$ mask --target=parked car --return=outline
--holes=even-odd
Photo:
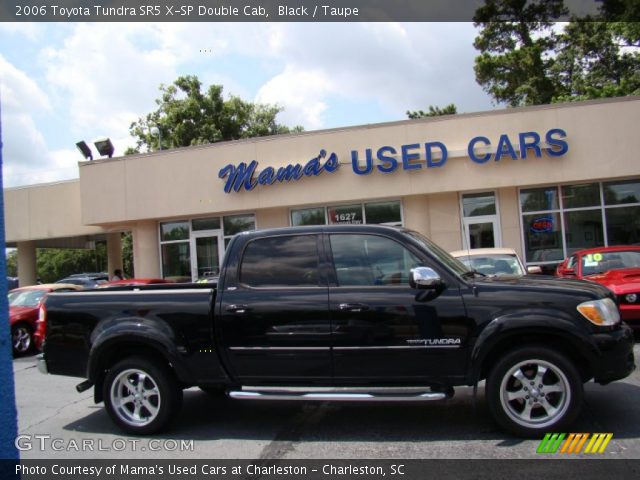
[[[636,331],[640,330],[640,246],[612,246],[579,250],[565,260],[557,269],[556,275],[560,277],[569,278],[587,279],[604,285],[616,294],[622,319],[629,323]]]
[[[510,275],[521,276],[528,274],[541,273],[540,267],[532,266],[526,268],[513,248],[481,248],[476,249],[460,250],[451,252],[451,255],[459,260],[468,267],[478,272],[489,276],[502,275]]]
[[[628,376],[634,368],[632,330],[621,321],[612,291],[594,283],[535,276],[509,278],[480,276],[416,231],[378,225],[327,225],[253,231],[235,235],[227,247],[218,284],[202,283],[153,285],[49,294],[41,313],[48,337],[38,364],[41,372],[85,378],[76,388],[79,393],[93,387],[95,403],[103,401],[112,420],[128,434],[152,434],[167,426],[180,408],[184,388],[197,386],[205,390],[225,389],[230,398],[241,400],[427,402],[452,397],[455,386],[474,385],[484,379],[488,409],[500,426],[517,434],[539,438],[547,431],[565,431],[583,406],[583,383],[592,380],[604,384]]]
[[[110,281],[102,283],[97,287],[99,288],[120,287],[142,285],[161,284],[170,283],[174,283],[173,281],[161,278],[132,278],[128,279],[124,279],[115,281]]]
[[[55,283],[61,283],[72,284],[80,286],[84,288],[95,288],[100,285],[104,283],[109,281],[109,275],[104,272],[98,272],[96,273],[86,273],[74,274],[59,280]]]
[[[27,353],[32,350],[34,346],[40,351],[42,344],[42,337],[37,335],[37,322],[40,307],[43,303],[46,296],[49,292],[56,291],[66,291],[81,290],[80,286],[69,284],[59,284],[44,284],[24,287],[11,290],[8,295],[9,307],[9,314],[12,342],[12,346],[14,355],[19,355]]]

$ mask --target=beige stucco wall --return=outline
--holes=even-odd
[[[102,224],[174,217],[287,208],[291,206],[336,203],[365,199],[402,197],[483,189],[501,189],[529,185],[570,182],[640,175],[635,152],[640,151],[640,137],[636,132],[640,109],[640,97],[623,99],[526,108],[350,128],[233,142],[82,163],[80,167],[82,220],[85,224]],[[342,164],[337,172],[294,182],[257,187],[252,192],[223,193],[224,181],[218,178],[218,172],[224,165],[257,160],[262,168],[304,163],[316,155],[321,149],[336,153]],[[467,143],[476,135],[487,136],[496,145],[500,134],[507,133],[515,144],[519,132],[534,131],[543,135],[552,128],[562,128],[567,132],[568,154],[558,158],[546,156],[521,160],[504,159],[480,165],[473,162],[466,156]],[[365,148],[377,149],[385,144],[400,150],[401,145],[439,141],[447,146],[451,156],[444,167],[407,171],[400,168],[391,174],[384,175],[376,171],[366,176],[355,175],[351,168],[351,150],[358,150],[363,157]],[[433,232],[453,243],[450,232]],[[446,225],[459,226],[449,220]]]
[[[10,243],[28,240],[34,240],[98,234],[104,232],[103,228],[84,225],[81,219],[80,196],[80,181],[73,181],[6,189],[4,191],[6,241]]]

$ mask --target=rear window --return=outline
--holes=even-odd
[[[42,298],[47,292],[44,290],[30,290],[9,295],[9,306],[15,306],[34,307],[38,306]]]
[[[308,287],[319,286],[319,261],[317,245],[317,235],[292,235],[257,239],[249,243],[245,249],[240,268],[240,283],[252,287]]]

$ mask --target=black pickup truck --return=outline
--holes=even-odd
[[[470,270],[422,235],[399,227],[361,226],[323,226],[265,230],[239,234],[231,240],[217,284],[157,285],[50,294],[39,318],[46,328],[46,342],[38,364],[42,372],[87,378],[76,387],[81,392],[93,386],[96,403],[104,400],[108,412],[116,424],[129,433],[150,434],[166,426],[180,408],[183,389],[198,385],[201,389],[225,391],[230,398],[259,400],[423,402],[451,397],[454,386],[473,386],[486,379],[485,391],[490,411],[499,425],[516,434],[529,437],[564,428],[577,416],[583,402],[583,383],[592,379],[603,384],[626,377],[634,368],[632,329],[621,322],[613,293],[591,282],[540,277],[508,278],[487,277]]]

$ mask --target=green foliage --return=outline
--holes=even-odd
[[[413,111],[407,111],[406,113],[409,119],[415,119],[440,116],[457,114],[457,108],[453,103],[441,108],[436,106],[436,107],[430,105],[427,112],[421,110]]]
[[[12,277],[17,277],[18,273],[17,272],[17,250],[12,250],[6,254],[6,260],[7,276]]]
[[[550,103],[556,93],[557,85],[548,72],[554,61],[550,54],[557,42],[556,35],[552,29],[552,22],[567,12],[561,0],[539,0],[531,2],[524,0],[487,0],[485,5],[477,10],[473,25],[483,27],[473,44],[481,53],[475,60],[476,81],[498,102],[504,102],[512,106],[530,105]]]
[[[160,85],[161,97],[155,100],[159,108],[130,125],[130,134],[136,138],[137,148],[128,148],[126,154],[138,152],[144,146],[149,150],[172,148],[212,143],[220,141],[248,138],[300,131],[302,127],[289,128],[276,122],[276,115],[283,110],[276,106],[248,102],[233,96],[226,100],[222,96],[223,89],[222,85],[212,85],[203,93],[201,81],[195,76],[181,76],[169,86]],[[160,132],[160,136],[153,136],[150,130],[156,126]]]
[[[545,104],[556,102],[639,94],[640,83],[640,57],[636,48],[640,43],[640,28],[639,23],[595,21],[621,19],[634,14],[632,2],[621,0],[604,3],[603,13],[597,18],[573,19],[561,31],[555,22],[567,13],[561,0],[489,0],[476,12],[475,25],[482,27],[473,45],[481,52],[475,62],[476,80],[495,100],[513,106]]]
[[[131,232],[124,232],[121,237],[122,247],[122,251],[123,271],[126,276],[131,278],[135,277],[133,258],[133,241]]]
[[[106,245],[102,242],[98,242],[95,249],[36,249],[36,270],[38,278],[44,283],[49,283],[54,282],[69,275],[84,272],[95,272],[106,271],[107,266],[106,249]]]

